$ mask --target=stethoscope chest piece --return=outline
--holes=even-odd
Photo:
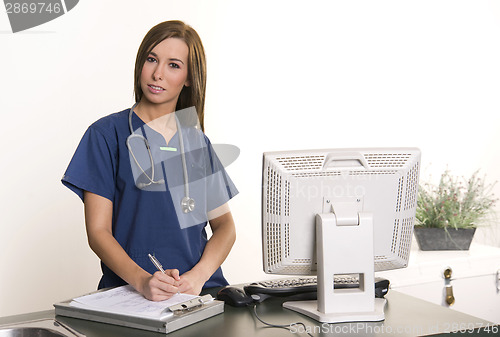
[[[195,207],[195,200],[187,196],[185,196],[181,201],[182,212],[186,214],[193,211]]]

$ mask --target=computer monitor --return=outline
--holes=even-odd
[[[376,299],[374,292],[374,272],[406,267],[408,262],[416,210],[420,165],[420,151],[416,148],[366,148],[362,149],[335,149],[270,152],[264,153],[263,164],[262,208],[262,226],[263,264],[265,273],[297,275],[317,275],[318,294],[317,301],[285,302],[284,307],[301,312],[322,322],[373,321],[384,320],[385,299]],[[334,284],[334,275],[356,275],[359,279],[359,287],[354,289],[335,289]]]

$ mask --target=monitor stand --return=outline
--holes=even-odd
[[[334,323],[347,322],[371,322],[384,320],[385,299],[375,298],[374,271],[373,216],[368,213],[356,212],[354,217],[351,211],[346,217],[338,216],[344,213],[340,210],[338,215],[333,213],[317,214],[316,219],[316,239],[318,268],[317,283],[317,301],[291,301],[283,303],[283,307],[302,313],[320,322]],[[359,288],[343,289],[334,289],[334,275],[344,275],[353,274],[359,277]],[[353,209],[354,205],[349,205],[343,209],[348,211]]]

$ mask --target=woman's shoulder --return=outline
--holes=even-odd
[[[99,132],[105,136],[111,136],[115,135],[121,131],[128,130],[128,116],[130,109],[126,109],[121,111],[110,114],[99,119],[90,125],[89,128],[95,130]]]

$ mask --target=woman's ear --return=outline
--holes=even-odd
[[[184,84],[185,87],[189,87],[191,85],[189,80],[186,80],[186,82]]]

